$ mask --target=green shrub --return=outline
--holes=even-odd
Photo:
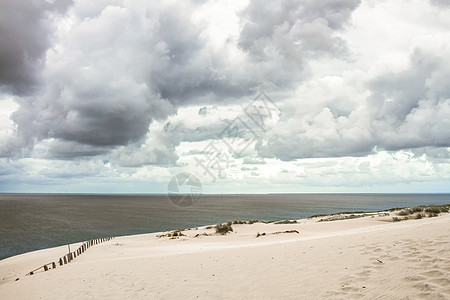
[[[425,212],[433,214],[438,214],[442,211],[441,210],[439,207],[435,207],[434,206],[430,207],[427,207],[425,210]]]
[[[215,228],[216,228],[216,233],[224,235],[231,231],[233,231],[232,227],[230,225],[226,224],[217,224]]]
[[[180,230],[177,230],[173,232],[172,235],[174,237],[178,237],[185,236]]]
[[[411,209],[403,209],[405,210],[401,210],[398,214],[397,212],[397,215],[402,216],[407,216],[414,213],[413,212]]]
[[[443,206],[440,208],[441,212],[443,212],[448,213],[449,211],[449,207],[445,206]]]
[[[293,224],[298,222],[295,220],[280,220],[282,221],[277,221],[273,223],[275,224]]]
[[[395,208],[394,208],[389,209],[387,210],[391,212],[400,210],[403,208],[397,208],[399,207]]]
[[[421,206],[417,206],[419,207],[415,207],[411,208],[411,211],[414,213],[422,212],[424,208]]]
[[[416,219],[422,219],[423,217],[424,216],[420,213],[416,215]]]

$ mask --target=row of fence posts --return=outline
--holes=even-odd
[[[73,252],[70,252],[59,259],[58,263],[61,267],[62,266],[69,263],[75,258],[85,252],[90,247],[110,240],[114,238],[112,237],[108,237],[104,238],[94,239],[83,243],[78,249]],[[45,272],[51,269],[55,269],[57,265],[55,262],[51,262],[40,267],[28,273],[27,275],[32,275],[37,271],[42,268],[43,268]]]

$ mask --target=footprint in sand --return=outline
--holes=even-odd
[[[433,299],[442,300],[446,300],[449,298],[440,293],[436,293],[436,292],[434,293],[423,293],[417,294],[417,299]]]
[[[412,275],[410,276],[406,276],[404,279],[404,280],[414,282],[423,281],[427,280],[427,278],[423,276],[419,275]]]
[[[450,287],[450,280],[448,278],[440,277],[441,278],[437,278],[429,280],[431,283],[439,285],[442,287]]]
[[[418,290],[422,292],[427,292],[434,291],[438,288],[434,285],[429,283],[418,283],[413,286],[418,289]]]
[[[368,270],[365,270],[360,272],[356,274],[357,276],[362,278],[366,278],[370,276],[372,272],[369,268]]]
[[[429,278],[432,278],[441,277],[443,274],[444,273],[439,270],[432,270],[425,272],[424,272],[420,274]]]

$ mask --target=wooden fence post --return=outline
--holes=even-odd
[[[56,267],[56,263],[54,262],[52,262],[52,268],[55,269]]]

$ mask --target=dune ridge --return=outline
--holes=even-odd
[[[442,212],[431,218],[417,218],[418,211],[410,214],[411,218],[395,223],[393,218],[402,216],[401,209],[377,213],[343,214],[277,222],[253,222],[249,224],[229,224],[233,230],[221,235],[211,226],[132,236],[119,237],[93,247],[68,265],[58,267],[50,272],[38,272],[31,276],[23,276],[35,266],[66,253],[67,246],[27,253],[0,261],[0,299],[70,299],[81,298],[85,299],[110,298],[196,299],[200,298],[229,299],[249,298],[254,299],[297,298],[320,299],[450,299],[450,214]]]

